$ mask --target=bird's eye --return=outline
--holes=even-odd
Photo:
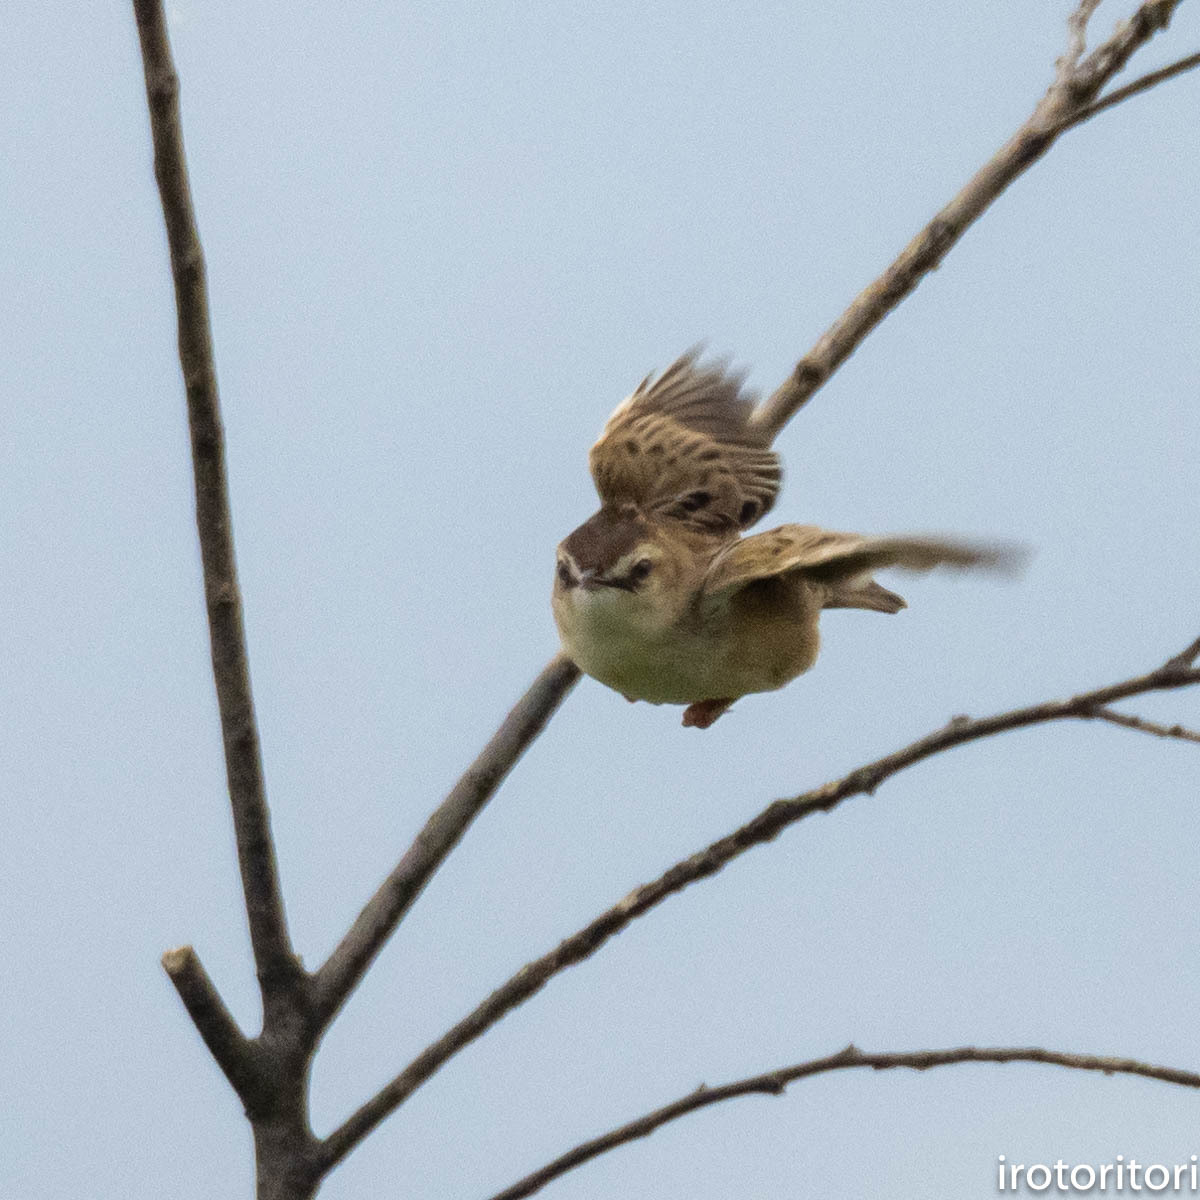
[[[572,582],[572,575],[570,570],[565,561],[559,560],[557,567],[557,577],[561,584],[569,587]]]
[[[653,564],[649,559],[642,559],[633,565],[628,574],[628,578],[632,583],[637,584],[644,580],[651,572]]]

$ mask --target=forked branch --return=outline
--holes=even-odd
[[[1149,0],[1098,49],[1083,59],[1087,12],[1081,8],[1072,21],[1073,49],[1058,62],[1056,81],[1027,122],[1000,151],[903,251],[898,259],[858,297],[797,366],[789,378],[762,407],[756,418],[776,434],[878,324],[920,281],[1011,182],[1041,156],[1065,129],[1100,110],[1189,68],[1189,59],[1156,73],[1095,106],[1091,102],[1141,45],[1166,24],[1179,0]],[[322,1008],[334,1012],[361,975],[361,968],[345,969],[352,960],[364,969],[407,911],[414,879],[428,880],[495,788],[464,806],[457,797],[469,774],[433,814],[418,839],[364,908],[347,939],[321,971]],[[480,757],[488,763],[486,774],[502,780],[579,678],[579,671],[560,657],[553,659],[517,707],[533,707],[543,715],[536,721],[524,724],[526,737],[495,737]],[[440,853],[432,842],[421,844],[431,826],[439,830]]]
[[[1086,26],[1098,0],[1083,0],[1070,20],[1070,47],[1057,63],[1055,81],[1024,124],[910,243],[884,274],[862,291],[759,410],[755,420],[775,436],[862,342],[869,332],[916,287],[1010,184],[1048,151],[1063,132],[1099,111],[1189,68],[1178,64],[1102,102],[1094,103],[1101,90],[1125,65],[1136,50],[1167,24],[1180,0],[1147,0],[1098,48],[1084,58]]]
[[[634,918],[805,816],[874,789],[892,774],[945,749],[1009,729],[1062,718],[1100,719],[1188,740],[1189,733],[1113,713],[1106,707],[1124,697],[1197,683],[1200,642],[1146,676],[1084,695],[976,721],[962,719],[906,748],[809,793],[773,804],[748,825],[674,867],[655,882],[638,889],[543,958],[528,965],[426,1051],[318,1147],[312,1142],[303,1095],[308,1058],[341,1005],[430,878],[580,677],[575,666],[560,656],[551,661],[426,826],[316,977],[303,973],[288,934],[266,799],[234,553],[222,424],[212,348],[204,263],[190,195],[179,113],[178,80],[172,63],[161,0],[133,0],[142,50],[158,184],[168,239],[178,316],[179,352],[187,396],[200,542],[213,667],[243,889],[264,1010],[263,1037],[248,1040],[238,1029],[192,950],[168,951],[163,963],[211,1051],[248,1107],[259,1144],[260,1176],[280,1196],[308,1196],[326,1172],[445,1062],[566,967],[587,957]],[[1084,35],[1093,0],[1084,0],[1073,23],[1074,46],[1060,62],[1055,81],[1027,123],[831,327],[764,406],[758,417],[775,435],[878,323],[942,258],[974,220],[1070,126],[1197,64],[1200,56],[1182,60],[1098,101],[1098,94],[1140,46],[1166,24],[1180,0],[1146,0],[1097,51],[1084,55]]]
[[[1174,77],[1200,67],[1200,53],[1194,53],[1178,60],[1158,70],[1151,72],[1099,99],[1077,114],[1070,123],[1076,125],[1090,119],[1105,110]]]
[[[1200,684],[1200,669],[1193,664],[1200,653],[1200,640],[1151,672],[1062,700],[1051,701],[982,718],[955,717],[946,726],[897,751],[799,796],[775,801],[744,826],[670,868],[656,880],[638,888],[544,956],[527,964],[474,1010],[413,1060],[402,1072],[325,1139],[320,1154],[331,1165],[339,1160],[445,1063],[545,985],[556,974],[589,957],[626,926],[684,888],[721,870],[726,864],[756,846],[769,842],[791,825],[818,812],[828,812],[853,797],[872,793],[890,777],[936,754],[1007,731],[1065,719],[1094,720],[1098,710],[1128,697]]]
[[[204,258],[193,210],[179,111],[179,84],[172,60],[163,10],[158,0],[135,0],[134,7],[141,46],[154,152],[154,166],[166,228],[177,310],[179,355],[186,391],[194,476],[197,531],[200,545],[213,670],[240,868],[254,958],[266,1009],[281,987],[290,988],[300,971],[288,934],[267,805],[236,568],[220,406],[212,344]]]
[[[1177,723],[1169,726],[1156,722],[1152,722],[1136,716],[1104,708],[1098,708],[1091,715],[1095,718],[1114,724],[1148,733],[1160,737],[1196,743],[1200,743],[1200,732],[1189,729]]]

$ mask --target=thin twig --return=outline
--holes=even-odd
[[[192,205],[179,111],[179,85],[171,55],[163,10],[158,0],[135,0],[134,6],[141,45],[154,151],[154,167],[167,231],[178,318],[179,354],[186,390],[195,484],[196,520],[201,552],[212,661],[239,861],[255,963],[266,1010],[280,992],[272,984],[290,985],[300,974],[287,929],[265,794],[258,733],[250,684],[241,602],[238,588],[218,390],[212,347],[204,259]]]
[[[1077,125],[1091,118],[1104,110],[1169,79],[1200,66],[1200,51],[1181,59],[1163,68],[1149,73],[1101,98],[1074,116],[1069,122],[1069,126]]]
[[[1097,708],[1090,716],[1117,725],[1151,734],[1159,737],[1176,739],[1200,743],[1200,733],[1178,724],[1168,726],[1106,708]]]
[[[315,1013],[324,1026],[331,1020],[403,916],[530,743],[539,734],[580,676],[578,668],[561,654],[550,661],[451,792],[430,817],[403,858],[361,912],[341,942],[315,976]]]
[[[703,1086],[674,1102],[577,1146],[494,1196],[490,1200],[520,1200],[540,1190],[546,1184],[603,1153],[646,1136],[675,1119],[722,1101],[752,1094],[780,1096],[791,1082],[834,1071],[867,1067],[877,1070],[908,1068],[921,1071],[953,1064],[1032,1062],[1107,1074],[1132,1074],[1191,1088],[1200,1088],[1200,1074],[1141,1062],[1133,1059],[1067,1053],[1037,1048],[977,1048],[973,1047],[893,1053],[866,1053],[851,1045],[839,1053],[712,1088]]]
[[[429,1046],[399,1074],[325,1139],[322,1154],[329,1166],[337,1162],[451,1058],[514,1009],[535,994],[556,974],[590,956],[631,922],[687,886],[714,874],[750,848],[771,841],[785,828],[818,812],[828,812],[854,796],[873,793],[883,782],[904,769],[951,748],[1010,730],[1063,719],[1089,719],[1095,709],[1127,697],[1200,683],[1200,668],[1181,665],[1176,657],[1147,674],[1058,701],[1052,701],[979,719],[956,717],[948,725],[902,749],[855,770],[841,778],[793,798],[777,800],[743,827],[672,867],[654,882],[641,886],[541,958],[528,963],[455,1026]]]
[[[1086,50],[1087,27],[1093,14],[1100,4],[1100,0],[1081,0],[1068,19],[1068,47],[1064,54],[1056,63],[1056,78],[1063,83],[1069,82]]]
[[[1081,62],[1082,45],[1077,46],[1079,11],[1074,19],[1071,47],[1058,65],[1055,82],[1020,129],[908,245],[888,269],[856,297],[842,315],[797,364],[789,377],[760,407],[753,419],[774,437],[870,333],[942,260],[967,230],[1015,179],[1041,157],[1065,130],[1085,117],[1098,92],[1120,71],[1134,52],[1167,23],[1180,0],[1146,0],[1128,21],[1121,24],[1111,38]]]
[[[1182,651],[1168,660],[1164,667],[1169,668],[1185,668],[1193,665],[1200,656],[1200,636]]]
[[[1068,83],[1079,64],[1087,49],[1087,24],[1100,5],[1100,0],[1079,0],[1079,4],[1067,19],[1067,49],[1055,65],[1055,78],[1061,83]]]

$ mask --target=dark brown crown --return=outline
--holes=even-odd
[[[581,571],[602,571],[616,563],[647,537],[649,522],[632,507],[602,508],[567,537],[561,545]]]

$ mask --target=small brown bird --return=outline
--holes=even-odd
[[[682,724],[707,729],[739,696],[779,688],[814,665],[819,649],[818,618],[824,608],[858,608],[893,614],[906,607],[904,599],[875,582],[870,572],[888,566],[923,572],[936,566],[1000,566],[1012,561],[1012,549],[929,537],[867,537],[793,524],[743,538],[739,535],[772,508],[781,482],[781,468],[768,434],[753,424],[754,401],[742,390],[743,377],[728,373],[722,364],[701,366],[692,350],[654,380],[649,376],[614,412],[588,458],[602,508],[559,545],[552,605],[564,651],[583,671],[632,700],[687,705]]]

